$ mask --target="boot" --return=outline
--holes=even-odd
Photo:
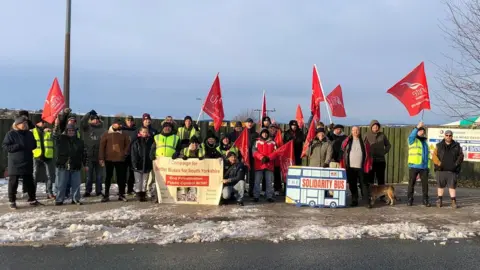
[[[408,198],[407,205],[408,206],[412,206],[413,204],[413,198]]]
[[[370,197],[367,201],[367,203],[366,208],[370,209],[374,207],[373,206],[371,198]]]
[[[141,192],[140,197],[140,201],[142,202],[146,202],[147,200],[146,196],[146,192]]]
[[[135,195],[136,199],[139,201],[141,201],[142,195],[141,197],[142,193],[143,192],[137,192]]]
[[[431,205],[428,199],[424,199],[423,201],[423,205],[426,207],[431,207]]]
[[[352,201],[350,205],[350,207],[354,207],[358,206],[358,195],[356,196],[352,196]]]
[[[103,198],[101,200],[102,203],[109,202],[109,195],[107,194],[105,194]]]
[[[438,198],[436,202],[436,206],[439,208],[441,208],[443,205],[442,198]]]
[[[452,199],[451,202],[451,207],[454,209],[458,208],[457,207],[456,199]]]

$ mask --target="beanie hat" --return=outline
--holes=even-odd
[[[149,113],[144,113],[142,117],[142,120],[151,120],[151,117]]]
[[[14,125],[17,125],[23,123],[27,121],[27,118],[24,116],[20,116],[16,118],[14,122]]]
[[[260,135],[264,134],[262,133],[267,133],[269,136],[270,134],[267,128],[262,128],[261,132],[260,130]]]
[[[193,143],[200,144],[200,142],[198,138],[196,137],[198,136],[192,136],[190,139],[190,143]]]
[[[193,121],[191,116],[186,116],[184,119],[184,121],[191,120],[189,121]]]
[[[237,156],[236,153],[230,151],[227,155],[226,157],[227,159],[231,157],[231,156],[235,156],[236,157]]]
[[[423,127],[418,128],[418,131],[422,131],[423,129],[423,131],[427,130]]]
[[[270,117],[266,116],[262,118],[262,122],[267,121],[271,122],[271,121]]]
[[[96,120],[94,119],[99,120],[99,116],[97,115],[90,115],[90,120]]]
[[[253,123],[254,122],[252,118],[248,118],[247,117],[246,122],[251,123]]]
[[[337,125],[334,125],[333,129],[339,129],[337,128],[344,129],[344,126],[339,124],[335,124]]]
[[[242,127],[242,123],[239,121],[237,121],[235,125],[235,127]]]
[[[214,138],[216,140],[218,139],[212,130],[208,130],[207,133],[206,140],[208,140],[210,138]]]
[[[126,120],[132,120],[133,122],[134,118],[132,115],[128,115],[126,118]]]
[[[111,123],[113,124],[117,124],[122,125],[122,123],[123,123],[121,119],[117,118]]]
[[[297,126],[298,127],[299,126],[297,121],[296,120],[292,120],[289,122],[289,126]]]
[[[316,134],[321,133],[319,132],[325,133],[325,129],[323,128],[317,128],[316,130]]]
[[[29,116],[29,112],[25,110],[21,110],[18,112],[18,116],[24,116],[28,118]]]
[[[71,130],[69,129],[75,130],[76,130],[76,129],[75,125],[69,124],[67,125],[65,130]]]
[[[168,127],[173,128],[173,124],[169,122],[163,122],[162,127],[163,128]]]

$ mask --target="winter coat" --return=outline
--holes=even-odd
[[[265,140],[261,137],[256,140],[252,150],[253,154],[254,162],[254,169],[257,171],[261,170],[265,170],[274,171],[274,160],[270,160],[266,163],[263,163],[262,160],[264,157],[268,157],[270,155],[277,149],[276,144],[274,141],[269,138]]]
[[[150,153],[153,143],[153,137],[137,137],[131,144],[131,162],[133,170],[138,172],[145,173],[149,173],[153,168],[153,163],[150,157]]]
[[[200,132],[199,128],[193,125],[188,128],[187,128],[184,126],[178,128],[177,133],[180,139],[182,147],[187,147],[190,143],[190,137],[191,139],[194,135],[195,136],[200,139]]]
[[[302,161],[301,156],[303,148],[303,145],[305,138],[303,131],[297,128],[298,129],[294,131],[290,129],[285,132],[283,140],[285,144],[291,140],[293,140],[295,163],[297,165],[301,165]]]
[[[249,141],[249,145],[250,161],[253,162],[253,147],[254,147],[256,142],[259,137],[260,136],[258,132],[255,131],[255,125],[249,130],[248,131]]]
[[[373,120],[370,124],[370,129],[366,134],[365,138],[368,142],[370,145],[371,154],[374,162],[385,162],[385,156],[389,151],[391,147],[391,145],[386,135],[382,132],[373,133],[371,129],[374,125],[378,125],[380,128],[380,124],[377,120]]]
[[[410,164],[409,162],[408,166],[409,168],[422,169],[428,169],[429,167],[429,154],[430,154],[428,145],[427,140],[427,138],[417,138],[418,129],[414,128],[410,134],[408,138],[408,142],[409,146],[414,144],[417,139],[421,141],[422,147],[422,160],[421,164]]]
[[[145,128],[148,128],[149,133],[152,138],[159,133],[159,132],[150,125],[147,127]],[[137,132],[137,134],[139,130],[138,128]]]
[[[118,162],[124,161],[130,150],[130,140],[129,136],[125,134],[120,131],[114,131],[111,126],[108,131],[102,137],[100,143],[99,156],[99,160]]]
[[[173,126],[172,131],[173,134],[177,134],[178,129],[178,125],[176,121],[173,121],[171,122]],[[162,121],[160,125],[163,126],[163,124],[167,121],[164,121],[166,120]]]
[[[343,158],[342,145],[346,138],[347,140],[347,136],[342,133],[340,135],[336,135],[332,130],[327,136],[330,141],[332,144],[333,153],[332,156],[332,161],[335,162],[340,162]]]
[[[171,136],[176,136],[178,141],[177,141],[176,145],[175,145],[171,147],[175,147],[175,152],[173,155],[168,157],[178,157],[179,154],[182,149],[182,147],[178,138],[178,136],[172,133],[169,133],[167,134],[162,131],[160,134],[161,135],[167,138],[166,139],[166,140],[171,139],[175,139],[173,138],[168,138]],[[155,136],[153,139],[153,144],[151,148],[150,155],[151,160],[155,160],[156,159],[157,145],[155,141]]]
[[[131,143],[133,143],[137,138],[138,133],[139,131],[134,123],[131,127],[125,126],[127,125],[122,125],[122,133],[124,133],[129,136]]]
[[[236,185],[239,181],[244,181],[245,179],[245,175],[246,171],[245,167],[242,163],[238,162],[232,165],[231,165],[225,170],[223,178],[229,182],[225,183],[224,182],[224,186],[232,186]]]
[[[331,142],[326,139],[328,138],[325,138],[321,141],[317,139],[313,140],[313,141],[308,150],[307,154],[309,158],[309,166],[312,167],[329,167],[330,162],[332,158],[333,150]]]
[[[2,144],[2,148],[8,153],[8,171],[9,175],[29,175],[33,174],[33,150],[37,148],[36,141],[31,131],[25,130],[19,130],[14,126],[12,126],[13,130],[10,130],[5,136]]]
[[[210,145],[206,140],[202,145],[203,148],[205,152],[205,158],[210,159],[214,159],[223,157],[221,153],[217,151],[217,145]]]
[[[462,148],[459,143],[453,140],[450,144],[446,144],[445,140],[443,140],[437,144],[435,149],[432,155],[432,159],[434,166],[435,171],[447,171],[451,172],[460,173],[461,167],[464,157],[463,153]]]
[[[233,144],[240,135],[243,130],[239,132],[235,131],[233,131],[226,136],[230,139],[231,144],[232,142]]]
[[[82,165],[87,167],[88,159],[88,152],[83,140],[78,138],[77,136],[69,136],[64,134],[60,134],[58,128],[54,134],[55,144],[55,163],[57,168],[72,171],[78,171],[82,169]]]
[[[373,160],[372,159],[370,152],[370,147],[369,143],[365,140],[362,140],[360,135],[360,144],[362,152],[362,169],[363,167],[365,173],[369,173],[372,167]],[[340,167],[342,168],[349,169],[350,167],[350,154],[352,146],[353,140],[352,136],[350,136],[346,138],[342,144],[343,159],[341,159],[340,163]]]
[[[83,141],[87,150],[88,157],[90,161],[98,161],[99,150],[100,146],[100,140],[103,135],[106,131],[102,123],[97,124],[99,125],[94,125],[89,122],[90,116],[89,112],[82,117],[81,122],[81,127],[84,133]]]

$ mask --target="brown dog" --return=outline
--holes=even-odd
[[[393,186],[389,185],[372,185],[371,188],[371,206],[373,206],[377,198],[382,197],[380,196],[385,196],[389,199],[387,203],[391,205],[394,205],[397,199],[396,195],[395,194],[395,190]]]

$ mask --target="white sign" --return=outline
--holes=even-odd
[[[461,145],[465,157],[465,161],[480,162],[480,129],[460,129],[438,128],[428,128],[428,143],[431,154],[435,148],[436,144],[440,142],[444,139],[444,132],[447,130],[451,130],[453,133],[453,139]]]

